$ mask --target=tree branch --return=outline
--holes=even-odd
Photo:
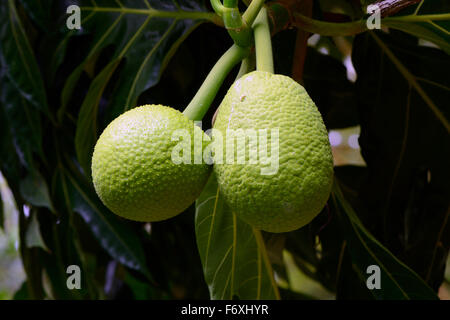
[[[403,9],[411,5],[419,3],[422,0],[379,0],[375,2],[371,5],[377,5],[380,9],[381,13],[381,17],[384,17],[393,15]]]

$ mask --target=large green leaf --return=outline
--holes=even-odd
[[[35,171],[36,172],[29,173],[20,183],[20,191],[23,199],[29,203],[34,206],[41,207],[46,207],[53,212],[55,212],[53,207],[48,188],[47,183],[39,172]]]
[[[413,271],[407,266],[399,260],[377,240],[372,236],[362,224],[358,217],[344,197],[339,187],[338,182],[334,183],[332,197],[336,210],[344,231],[344,236],[347,240],[350,253],[352,257],[352,266],[361,280],[361,285],[365,287],[365,281],[369,276],[366,272],[368,266],[375,265],[380,268],[381,276],[381,289],[368,290],[376,299],[437,299],[435,292]]]
[[[36,247],[41,248],[46,251],[50,251],[49,250],[44,241],[42,237],[39,222],[37,218],[37,212],[32,212],[30,213],[31,217],[31,220],[28,225],[27,228],[25,238],[25,245],[29,248]]]
[[[417,7],[409,7],[405,10],[401,10],[402,15],[395,15],[386,17],[381,19],[381,26],[403,31],[419,38],[433,42],[450,55],[450,48],[449,44],[450,34],[450,15],[449,10],[450,6],[447,0],[426,1],[422,0]],[[345,23],[334,23],[326,21],[317,20],[304,16],[299,12],[293,12],[296,19],[296,24],[301,28],[312,33],[316,33],[326,36],[346,36],[358,34],[368,31],[366,22],[369,20],[360,19]],[[382,15],[391,15],[396,13],[400,7],[392,4],[392,8],[388,9],[390,3],[386,1],[383,5],[382,11]],[[337,12],[343,11],[343,7],[337,6]],[[403,4],[410,5],[414,3],[410,2]]]
[[[215,175],[213,174],[201,195],[196,202],[196,215],[195,219],[197,243],[204,270],[205,279],[208,285],[212,299],[232,299],[236,296],[240,299],[279,299],[279,294],[265,246],[261,233],[239,219],[227,206],[220,194]]]
[[[435,22],[431,19],[425,22],[417,22],[399,21],[386,19],[383,21],[383,25],[395,29],[411,34],[421,39],[427,40],[434,43],[450,55],[450,14],[449,16],[449,21],[437,21]]]
[[[83,69],[107,47],[112,60],[94,80],[84,100],[78,119],[76,144],[78,160],[86,172],[89,166],[93,147],[97,138],[97,112],[103,92],[120,60],[124,60],[116,79],[112,85],[109,105],[106,113],[105,122],[107,123],[125,111],[136,106],[137,100],[140,94],[157,83],[162,71],[177,48],[187,36],[202,22],[214,19],[215,15],[205,11],[205,8],[196,1],[184,0],[169,2],[153,1],[145,1],[99,2],[81,1],[83,32],[91,35],[92,39],[89,51],[83,63],[76,68],[66,82],[62,95],[62,104],[59,113],[59,118],[63,115],[75,87],[82,73]],[[65,45],[61,45],[61,50],[65,49]]]
[[[2,85],[0,96],[0,106],[4,111],[4,120],[8,122],[7,126],[11,133],[11,138],[15,148],[9,151],[15,150],[20,160],[21,164],[28,168],[33,168],[33,155],[35,154],[45,161],[42,142],[41,112],[31,106],[29,102],[25,99],[11,82],[6,75],[0,73],[0,78]]]
[[[362,220],[376,237],[398,257],[417,272],[436,291],[441,284],[450,244],[450,236],[448,220],[448,201],[450,194],[448,164],[450,160],[450,110],[445,103],[450,100],[449,56],[441,50],[417,45],[417,39],[393,30],[388,34],[378,32],[357,36],[354,42],[353,60],[358,77],[356,84],[358,103],[358,116],[361,126],[361,134],[359,140],[362,155],[367,164],[367,175],[357,191],[359,206],[355,208]]]
[[[86,175],[90,176],[90,170],[91,156],[97,137],[97,118],[98,106],[104,90],[114,71],[120,63],[120,59],[110,62],[93,81],[79,112],[75,137],[75,147],[79,163],[84,170]]]
[[[131,227],[125,221],[121,220],[109,211],[100,201],[93,190],[84,183],[80,182],[70,172],[65,170],[61,177],[61,186],[64,191],[66,199],[72,210],[80,214],[97,238],[104,249],[115,259],[126,266],[141,271],[148,279],[152,279],[150,273],[146,265],[144,250],[141,243]]]
[[[0,28],[0,49],[1,61],[5,69],[7,76],[24,98],[37,108],[45,113],[49,116],[46,93],[39,67],[37,63],[25,29],[21,21],[16,8],[14,0],[8,0],[8,3],[0,5],[0,17],[2,21]]]
[[[442,0],[426,1],[422,0],[417,6],[411,7],[406,10],[401,12],[403,15],[389,18],[383,20],[383,25],[411,34],[419,38],[433,42],[450,55],[450,5],[448,1]]]
[[[9,183],[11,188],[17,187],[20,179],[20,162],[14,148],[13,142],[10,129],[5,114],[4,116],[3,108],[0,107],[0,137],[1,141],[0,146],[0,169],[5,178]]]

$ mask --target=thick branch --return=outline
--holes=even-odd
[[[403,9],[411,5],[419,3],[422,0],[379,0],[372,4],[377,5],[380,9],[382,18],[383,17],[385,17],[393,15]]]

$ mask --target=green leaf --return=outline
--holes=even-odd
[[[380,268],[381,274],[381,289],[368,290],[376,299],[437,299],[435,292],[412,270],[399,260],[367,231],[352,208],[345,199],[341,191],[337,182],[334,183],[332,197],[340,221],[344,230],[344,235],[347,241],[352,260],[353,267],[359,276],[363,287],[368,276],[366,272],[368,266],[372,265],[376,265]]]
[[[352,20],[358,17],[361,13],[361,8],[353,2],[345,0],[319,0],[320,7],[322,12],[332,13],[337,14],[345,15],[349,16]]]
[[[10,124],[7,119],[3,105],[0,105],[0,169],[4,177],[8,182],[12,189],[16,189],[17,186],[20,179],[20,173],[21,169],[20,165],[20,161],[16,152],[15,146],[13,143],[13,138],[10,127]]]
[[[395,16],[391,18],[383,19],[383,25],[395,29],[408,33],[417,37],[423,39],[433,42],[448,54],[450,54],[450,6],[448,1],[444,0],[435,0],[433,1],[421,1],[417,6],[408,8],[404,11],[411,13],[407,15]]]
[[[66,171],[62,179],[62,187],[64,190],[68,204],[74,211],[80,214],[99,241],[102,247],[115,259],[127,267],[137,270],[143,273],[147,278],[151,280],[151,276],[146,264],[144,250],[139,239],[131,227],[124,221],[120,219],[108,210],[100,201],[91,187],[87,186],[76,179],[76,178]]]
[[[20,182],[20,191],[23,198],[29,203],[34,206],[41,207],[46,207],[53,212],[55,212],[46,182],[42,176],[37,170],[28,174],[27,177]]]
[[[112,59],[93,81],[82,105],[78,118],[75,142],[77,157],[86,174],[90,174],[90,164],[93,148],[97,139],[97,115],[100,101],[109,82],[120,61],[124,61],[117,76],[113,87],[110,105],[107,110],[106,122],[110,121],[125,111],[134,107],[140,94],[157,83],[162,71],[182,41],[202,22],[211,17],[209,13],[203,12],[204,8],[190,1],[182,1],[166,4],[159,9],[160,1],[149,1],[150,8],[136,2],[126,1],[122,5],[115,3],[112,7],[98,6],[82,6],[82,12],[87,15],[86,20],[83,24],[84,32],[93,33],[94,39],[88,54],[83,63],[76,68],[70,76],[63,90],[62,97],[62,105],[58,115],[61,118],[66,108],[76,84],[87,64],[108,45],[112,45]],[[188,11],[180,9],[183,5],[192,7],[199,11]]]
[[[31,217],[31,220],[27,227],[26,233],[25,236],[25,243],[28,249],[29,248],[38,247],[48,252],[49,250],[47,246],[46,246],[41,234],[40,227],[37,217],[37,213],[36,212],[32,212],[30,213]]]
[[[97,140],[97,118],[99,103],[106,85],[120,62],[120,59],[110,62],[94,80],[91,85],[82,105],[78,116],[77,127],[75,137],[75,147],[78,160],[86,175],[90,177],[90,167],[92,154],[95,143]]]
[[[434,43],[438,46],[448,54],[450,54],[450,22],[433,22],[431,19],[427,22],[410,22],[394,21],[386,19],[383,21],[383,25],[395,29],[408,33],[417,37],[421,39],[427,40]],[[450,21],[450,15],[449,18]]]
[[[449,129],[450,110],[447,103],[450,99],[449,56],[444,52],[434,48],[419,46],[415,38],[398,31],[391,30],[390,34],[375,32],[356,37],[352,57],[358,77],[356,84],[357,110],[361,126],[359,141],[362,156],[367,164],[367,176],[363,179],[360,187],[355,186],[357,202],[353,202],[360,218],[373,234],[399,258],[415,271],[436,291],[441,285],[450,242],[447,222],[450,172],[447,167],[450,160],[450,140]]]
[[[148,300],[152,299],[151,292],[151,288],[148,284],[141,281],[132,276],[129,272],[126,272],[124,279],[124,281],[130,288],[133,294],[135,300]]]
[[[42,139],[41,112],[35,108],[31,107],[29,103],[20,93],[7,77],[6,75],[0,72],[0,80],[2,85],[2,89],[0,95],[0,108],[3,108],[5,120],[8,122],[7,126],[12,134],[10,138],[14,146],[10,151],[15,149],[15,151],[19,157],[21,164],[30,169],[33,167],[33,154],[35,154],[45,161],[46,159],[43,152]]]
[[[203,266],[205,279],[208,285],[212,299],[232,299],[236,296],[240,299],[279,299],[279,292],[273,276],[271,265],[269,261],[261,233],[236,217],[227,206],[220,195],[215,175],[213,174],[196,203],[196,215],[195,220],[197,243]]]
[[[137,99],[142,92],[156,84],[164,68],[178,47],[184,40],[197,26],[206,21],[218,21],[215,13],[207,12],[205,7],[196,1],[188,0],[181,0],[163,3],[156,0],[151,0],[139,2],[129,0],[118,2],[108,2],[108,5],[99,5],[94,2],[80,1],[82,17],[83,32],[92,35],[92,40],[87,54],[82,64],[73,71],[63,90],[61,108],[59,112],[60,117],[64,112],[85,64],[96,54],[102,51],[105,47],[110,46],[111,60],[126,58],[115,86],[114,98],[108,112],[107,123],[120,114],[136,105]]]
[[[8,4],[0,5],[0,18],[3,23],[0,27],[0,49],[1,61],[5,68],[8,77],[20,93],[26,99],[39,110],[43,111],[46,115],[50,116],[47,103],[46,93],[41,74],[28,38],[27,33],[19,17],[16,9],[14,0],[8,0]]]
[[[27,281],[24,281],[21,285],[19,289],[14,293],[13,300],[27,300],[29,299]]]

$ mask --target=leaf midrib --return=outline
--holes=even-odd
[[[146,9],[142,9],[123,7],[104,7],[87,6],[83,7],[80,7],[81,11],[91,11],[95,12],[116,13],[131,14],[140,15],[146,15],[150,17],[165,18],[189,19],[196,20],[208,20],[215,23],[218,23],[217,15],[213,12],[191,11],[180,10],[172,11],[168,11],[158,10],[151,8]]]

